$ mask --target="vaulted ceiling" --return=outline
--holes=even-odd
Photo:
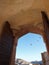
[[[49,0],[0,0],[0,33],[2,29],[2,27],[5,21],[9,21],[10,25],[11,23],[11,27],[12,29],[16,29],[20,30],[19,29],[24,27],[22,26],[31,26],[29,25],[36,27],[37,27],[43,30],[43,22],[42,18],[41,11],[46,11],[46,12],[48,15],[49,18]]]

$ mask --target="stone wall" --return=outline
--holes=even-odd
[[[49,56],[47,52],[46,52],[42,53],[42,55],[43,65],[49,65]]]

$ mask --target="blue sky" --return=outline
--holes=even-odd
[[[46,51],[47,51],[46,48],[44,41],[41,35],[36,34],[32,33],[27,33],[29,34],[26,34],[18,39],[18,44],[16,48],[16,53],[17,51],[16,55],[16,59],[17,58],[23,59],[30,62],[31,61],[38,61],[42,60],[41,56],[41,52],[42,53]]]

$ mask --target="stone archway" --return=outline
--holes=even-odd
[[[13,48],[13,53],[12,57],[11,64],[12,65],[14,64],[15,56],[15,52],[17,44],[18,38],[24,35],[25,34],[29,33],[30,32],[42,35],[44,40],[45,41],[48,54],[49,54],[49,44],[48,37],[49,39],[48,34],[49,36],[48,32],[49,34],[49,29],[47,28],[49,28],[48,24],[49,26],[49,21],[47,16],[44,11],[43,13],[42,11],[43,24],[44,30],[39,29],[41,28],[36,27],[35,28],[32,24],[20,26],[20,30],[12,30],[15,31],[15,35],[14,33],[15,37],[15,40]],[[12,62],[13,62],[13,63],[12,64]]]
[[[31,32],[31,33],[41,34],[43,36],[44,32],[39,29],[38,28],[36,29],[35,27],[30,26],[30,29],[29,26],[26,27],[26,26],[23,29],[21,29],[21,31],[19,31],[19,33],[17,33],[15,38],[14,46],[13,46],[13,54],[12,54],[11,65],[13,65],[14,62],[15,62],[16,46],[17,46],[17,42],[19,37],[20,38],[22,36],[28,33]],[[38,29],[38,30],[37,29]],[[39,30],[39,31],[38,31]],[[17,32],[18,32],[18,31]]]
[[[43,26],[44,29],[40,29],[37,24],[37,26],[32,25],[34,24],[29,24],[20,26],[20,29],[19,30],[13,29],[13,33],[15,37],[14,39],[13,48],[11,56],[10,60],[11,59],[10,65],[14,65],[15,63],[15,52],[17,44],[17,42],[18,38],[29,32],[36,33],[37,34],[41,34],[43,36],[45,43],[46,41],[46,47],[49,54],[49,21],[47,16],[44,11],[43,13],[42,11],[43,23],[42,22]],[[39,24],[41,24],[40,22]]]

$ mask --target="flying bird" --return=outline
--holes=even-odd
[[[32,46],[32,42],[30,45]]]

